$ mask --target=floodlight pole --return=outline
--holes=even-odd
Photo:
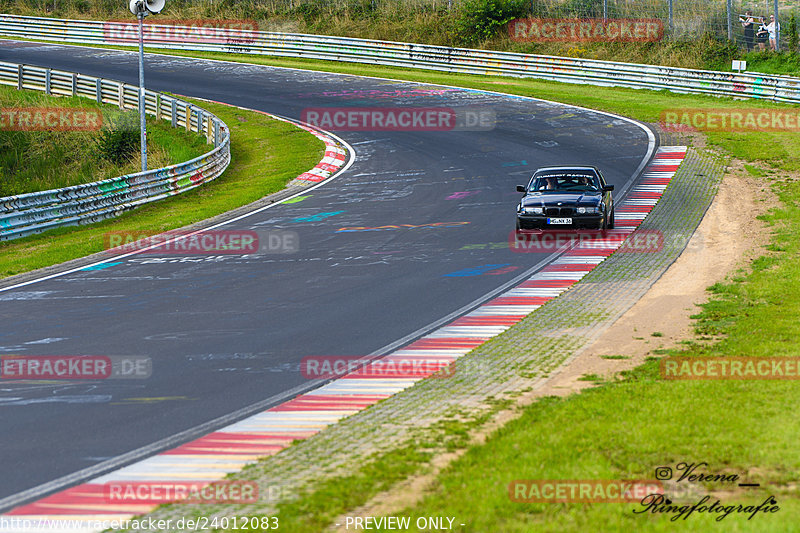
[[[137,15],[138,20],[139,42],[139,103],[140,125],[141,161],[142,173],[147,170],[147,145],[145,105],[144,65],[143,36],[143,21],[146,14],[142,8]]]

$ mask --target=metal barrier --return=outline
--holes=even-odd
[[[175,27],[148,25],[149,47],[154,48],[225,52],[309,58],[416,68],[472,74],[529,77],[563,82],[675,91],[679,92],[766,99],[784,102],[800,103],[800,79],[786,76],[775,76],[752,73],[729,73],[637,64],[434,46],[429,45],[313,35],[248,31],[240,31],[227,42],[199,37],[180,41],[175,39],[176,33],[192,36],[186,32],[175,32]],[[0,15],[0,35],[50,41],[116,45],[133,43],[129,26],[135,23],[70,20]]]
[[[227,125],[211,113],[184,101],[152,91],[146,91],[146,112],[158,119],[170,120],[173,127],[179,127],[205,135],[208,142],[214,144],[214,149],[197,158],[180,164],[75,186],[0,198],[0,240],[9,240],[63,226],[91,223],[115,216],[128,209],[190,190],[221,175],[230,162],[230,135]],[[138,109],[139,87],[110,80],[45,68],[0,62],[0,85],[9,85],[17,88],[43,91],[50,95],[91,97],[97,102],[117,105],[121,110]]]

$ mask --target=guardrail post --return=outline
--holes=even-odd
[[[191,107],[188,103],[185,108],[185,123],[186,129],[187,131],[191,131]]]
[[[77,75],[76,73],[72,73],[72,81],[71,79],[72,97],[77,96]]]
[[[727,38],[729,41],[733,41],[733,13],[732,0],[726,0],[726,6]]]
[[[775,43],[776,51],[780,51],[781,37],[781,31],[779,21],[779,11],[778,0],[773,0],[774,7],[773,12],[775,24]]]
[[[156,111],[155,116],[156,114],[156,120],[160,120],[161,118],[161,100],[160,93],[156,93],[155,97],[156,99]]]
[[[673,10],[673,0],[668,0],[668,22],[670,34],[671,37],[674,31]]]
[[[215,147],[219,146],[219,142],[220,130],[219,122],[215,120],[214,123],[214,133],[213,131],[214,139],[214,145]]]
[[[125,88],[124,84],[119,84],[118,87],[118,102],[120,110],[125,110]]]
[[[177,106],[176,101],[172,98],[171,105],[171,123],[173,128],[176,128],[178,123],[177,118]]]
[[[24,79],[24,72],[23,65],[21,64],[19,65],[18,66],[18,80],[17,87],[18,91],[23,89]]]
[[[98,77],[96,80],[95,86],[96,92],[96,99],[97,103],[102,104],[102,88],[101,81]]]
[[[51,94],[51,68],[50,70],[49,68],[45,70],[45,92],[49,97]]]

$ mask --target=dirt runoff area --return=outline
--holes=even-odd
[[[698,305],[708,300],[707,288],[738,269],[747,267],[751,260],[763,254],[770,237],[764,223],[754,218],[777,202],[764,179],[749,177],[741,164],[733,163],[726,174],[712,203],[683,253],[642,298],[592,344],[536,392],[536,396],[549,395],[562,396],[593,384],[589,381],[577,381],[581,376],[594,374],[607,379],[619,372],[638,366],[656,350],[676,347],[683,340],[697,340],[690,317],[698,312]],[[606,359],[610,356],[624,356],[628,359]]]
[[[622,371],[637,367],[656,350],[674,347],[683,340],[695,339],[691,316],[698,311],[697,305],[708,300],[707,288],[740,268],[746,268],[751,260],[763,254],[769,235],[764,223],[754,217],[777,202],[766,181],[749,176],[741,163],[732,162],[710,207],[686,248],[676,261],[642,298],[593,343],[547,381],[543,386],[519,397],[517,407],[527,405],[544,396],[564,396],[594,385],[591,381],[580,381],[581,376],[593,374],[607,379]],[[459,451],[435,457],[427,472],[407,479],[375,497],[365,505],[333,521],[344,526],[345,517],[389,516],[416,503],[424,494],[444,467],[464,452]],[[480,443],[496,429],[521,412],[518,408],[502,411],[473,435],[473,442]],[[344,527],[334,527],[329,531],[344,531]],[[620,355],[626,358],[607,358]]]

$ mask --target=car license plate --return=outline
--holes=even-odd
[[[572,218],[548,218],[547,221],[548,224],[556,225],[567,224],[572,224]]]

